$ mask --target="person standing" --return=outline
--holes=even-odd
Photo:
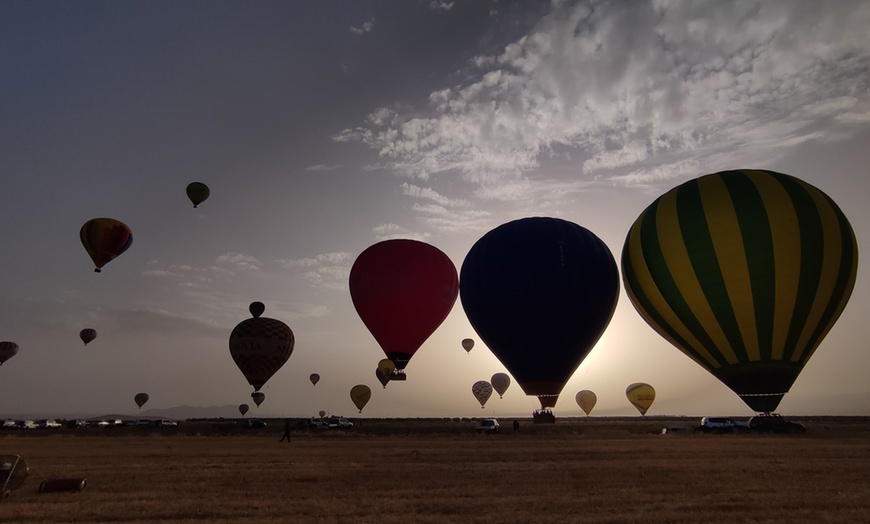
[[[290,420],[288,418],[285,422],[283,435],[282,436],[279,442],[283,442],[285,439],[289,444],[291,441],[291,436],[290,432],[291,428]]]

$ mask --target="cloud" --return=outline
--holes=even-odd
[[[222,265],[229,266],[235,270],[244,271],[253,271],[261,269],[262,264],[259,260],[252,256],[234,252],[230,252],[223,255],[218,256],[215,262]]]
[[[419,240],[424,241],[430,234],[413,232],[399,225],[392,223],[387,223],[376,226],[373,230],[378,241],[403,238]]]
[[[432,0],[429,5],[430,10],[451,11],[455,3],[452,1],[449,2],[440,0]]]
[[[332,171],[340,168],[343,166],[337,165],[316,164],[305,168],[306,171]]]
[[[855,126],[870,123],[870,48],[865,32],[870,23],[870,4],[862,3],[677,1],[659,0],[648,2],[556,2],[527,35],[507,44],[498,54],[473,57],[468,64],[471,74],[466,82],[432,90],[427,108],[375,108],[364,124],[338,132],[333,139],[340,142],[357,141],[376,149],[387,167],[415,180],[429,180],[432,174],[457,175],[473,186],[477,197],[512,201],[528,198],[528,177],[541,177],[542,157],[578,158],[582,167],[580,181],[609,180],[620,185],[650,186],[690,172],[690,165],[704,169],[734,167],[734,157],[743,159],[764,150],[766,162],[809,140],[833,140],[848,136]],[[658,166],[677,165],[676,172],[664,173]]]
[[[289,269],[300,268],[308,269],[302,275],[312,286],[336,290],[346,290],[352,262],[352,255],[346,252],[331,252],[299,259],[284,259],[276,261],[282,266]]]
[[[375,23],[375,19],[376,18],[372,17],[361,25],[360,27],[350,26],[350,32],[356,34],[363,34],[371,32],[373,30]]]

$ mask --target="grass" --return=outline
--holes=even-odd
[[[185,430],[171,433],[95,430],[42,433],[12,432],[0,437],[0,453],[20,453],[30,464],[29,480],[0,505],[0,522],[188,522],[453,523],[786,522],[870,522],[870,489],[865,478],[870,466],[870,423],[830,419],[808,422],[806,435],[658,435],[662,422],[644,420],[567,422],[545,427],[523,424],[520,434],[474,435],[469,422],[436,421],[415,429],[400,421],[368,421],[350,433],[298,432],[290,445],[279,443],[280,425],[258,433],[220,432],[205,423],[183,425]],[[36,493],[40,481],[56,477],[84,477],[89,484],[82,493]]]

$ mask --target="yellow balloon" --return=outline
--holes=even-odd
[[[578,405],[585,413],[588,416],[594,407],[597,401],[597,397],[595,393],[589,390],[581,390],[576,394],[575,399]]]
[[[360,413],[371,397],[371,389],[365,385],[356,385],[351,389],[350,394],[351,399],[354,404],[359,410]]]
[[[644,416],[655,400],[655,390],[651,385],[644,383],[633,383],[626,388],[626,396],[631,404],[635,406],[642,415]]]

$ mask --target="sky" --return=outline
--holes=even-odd
[[[356,415],[348,393],[354,384],[371,385],[374,393],[363,414],[373,417],[529,416],[539,403],[515,385],[481,409],[470,386],[506,370],[476,336],[458,299],[449,316],[408,363],[408,381],[381,388],[373,372],[383,353],[354,310],[347,283],[353,260],[368,246],[389,238],[416,238],[440,248],[458,267],[481,235],[505,222],[528,216],[555,216],[594,231],[619,260],[628,227],[655,198],[684,181],[726,169],[769,169],[797,176],[829,194],[849,218],[861,247],[870,225],[870,88],[870,2],[764,1],[394,1],[254,2],[220,1],[78,2],[5,0],[0,5],[0,340],[16,341],[21,352],[0,367],[0,415],[135,414],[134,394],[149,392],[148,408],[250,404],[250,387],[229,355],[228,336],[255,300],[266,304],[265,316],[285,321],[297,336],[293,355],[265,386],[266,401],[249,415],[307,417],[319,412]],[[568,382],[553,412],[578,417],[575,392],[588,388],[598,395],[593,415],[638,415],[623,393],[632,382],[648,382],[658,393],[649,415],[749,415],[753,413],[733,392],[646,326],[621,288],[616,312],[603,336]],[[870,415],[868,292],[865,257],[849,305],[782,402],[778,411],[794,415]],[[77,235],[84,221],[103,216],[119,219],[134,231],[131,248],[97,274]],[[184,191],[195,180],[210,186],[210,198],[194,210]],[[77,336],[81,328],[95,328],[99,336],[85,348]],[[466,336],[478,340],[470,354],[460,346]],[[315,387],[307,379],[312,372],[322,377]]]

